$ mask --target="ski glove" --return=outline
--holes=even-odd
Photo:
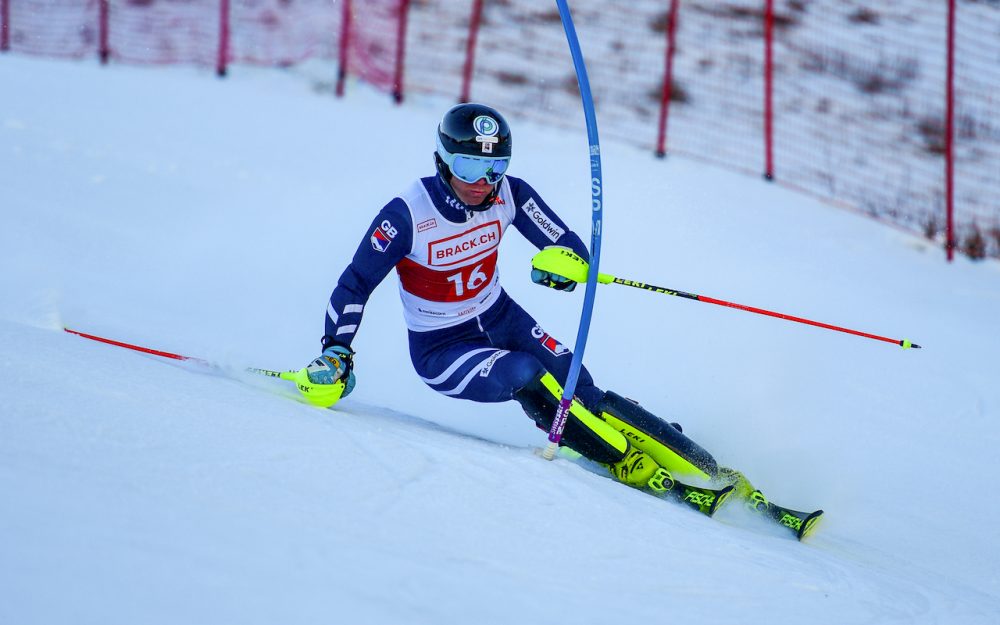
[[[533,282],[562,291],[573,291],[578,282],[583,282],[587,281],[588,263],[569,248],[562,246],[547,246],[536,254],[532,260],[532,270],[531,277]]]
[[[549,287],[557,290],[571,292],[575,289],[577,283],[574,281],[557,274],[535,268],[531,270],[531,278],[534,283]]]
[[[351,393],[355,385],[355,375],[353,371],[353,361],[354,351],[349,347],[338,345],[331,345],[325,349],[320,357],[316,359],[306,368],[309,382],[313,384],[331,385],[343,380],[345,387],[340,397],[345,397]]]

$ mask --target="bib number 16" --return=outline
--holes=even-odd
[[[488,280],[488,276],[482,271],[482,263],[474,267],[467,278],[460,272],[445,278],[455,285],[455,297],[462,297],[466,291],[474,291],[482,286]]]

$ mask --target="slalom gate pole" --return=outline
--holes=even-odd
[[[595,269],[588,275],[582,313],[573,355],[563,394],[549,433],[547,445],[542,454],[543,459],[551,460],[555,457],[568,417],[579,375],[588,335],[596,293],[601,244],[603,205],[603,188],[599,139],[595,111],[587,72],[580,45],[566,0],[556,0],[573,61],[582,100],[588,136],[591,174],[592,209],[592,230],[590,256],[590,265]]]
[[[64,327],[65,332],[94,341],[164,358],[181,361],[188,361],[207,366],[217,366],[209,361],[199,358],[153,349],[95,335],[82,332]],[[249,367],[244,369],[248,373],[294,381],[295,371],[279,371]]]
[[[620,278],[606,274],[599,274],[597,280],[603,284],[612,283],[636,288],[652,292],[675,296],[696,301],[713,304],[809,325],[899,345],[905,349],[912,348],[918,349],[922,347],[906,339],[895,339],[850,329],[781,313],[730,302],[706,296],[652,285],[632,280]]]

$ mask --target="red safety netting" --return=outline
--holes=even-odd
[[[574,19],[583,48],[603,134],[656,149],[671,4],[676,4],[671,96],[664,147],[668,153],[686,154],[759,175],[769,173],[778,182],[944,242],[947,204],[946,143],[948,0],[878,3],[847,0],[775,0],[773,5],[771,141],[767,142],[766,69],[767,1],[634,0],[628,3],[573,2]],[[971,255],[1000,255],[1000,112],[996,94],[1000,86],[1000,6],[994,2],[961,0],[957,4],[955,59],[954,216],[956,246]],[[583,124],[574,73],[556,7],[526,0],[485,3],[471,90],[472,98],[551,123],[579,127]],[[428,0],[411,7],[407,55],[408,69],[406,89],[451,94],[468,23],[459,3]]]
[[[340,2],[332,0],[233,0],[231,11],[231,45],[229,58],[236,62],[267,65],[287,65],[311,58],[335,59],[340,36],[341,20]]]
[[[946,97],[947,3],[932,0],[865,10],[860,4],[830,2],[824,11],[796,10],[793,3],[781,3],[778,15],[784,24],[775,37],[774,129],[775,177],[822,197],[831,197],[914,230],[945,215],[944,192],[945,164],[941,151],[930,149],[919,129],[931,119],[943,120]]]
[[[401,16],[402,0],[390,0],[378,2],[366,2],[362,0],[353,0],[351,21],[348,33],[347,72],[390,92],[395,84],[397,53],[399,49],[398,30]]]
[[[10,50],[45,56],[78,58],[88,55],[97,55],[99,46],[99,17],[98,0],[52,0],[44,2],[22,2],[11,0],[8,6],[7,42]]]
[[[107,2],[107,52],[111,59],[140,63],[190,63],[215,65],[219,55],[222,13],[220,0],[119,0]],[[230,0],[227,58],[234,61],[271,65],[291,64],[312,57],[335,58],[341,23],[340,2],[332,0]],[[10,50],[38,55],[80,57],[99,54],[101,42],[101,0],[10,0]]]
[[[953,107],[948,107],[949,0],[874,3],[857,0],[637,0],[624,3],[575,0],[570,4],[587,63],[603,136],[618,137],[649,149],[689,155],[758,175],[773,174],[774,180],[828,201],[844,205],[944,243],[952,196],[956,246],[970,255],[1000,256],[1000,6],[993,0],[955,0]],[[223,71],[226,61],[280,65],[311,57],[334,59],[346,53],[343,70],[398,97],[415,91],[458,98],[467,88],[471,98],[554,125],[582,128],[583,122],[575,75],[556,5],[527,0],[65,0],[0,0],[8,5],[7,42],[11,50],[40,55],[77,57],[105,52],[113,61],[215,64]],[[673,50],[669,108],[662,107],[668,42]],[[474,29],[478,36],[470,58],[467,45]],[[947,133],[949,111],[954,120],[953,142]],[[770,33],[770,66],[764,45]]]
[[[191,63],[210,64],[216,61],[219,45],[219,14],[218,3],[197,3],[176,1],[142,2],[111,2],[109,13],[108,32],[108,52],[111,59],[130,62],[155,63]]]
[[[988,254],[1000,257],[1000,7],[999,3],[961,2],[956,16],[955,51],[955,211],[960,247],[975,246],[977,234],[981,235]],[[931,140],[942,133],[938,120],[929,119]]]

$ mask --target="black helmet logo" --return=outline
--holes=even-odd
[[[480,144],[482,153],[490,155],[493,151],[493,144],[498,143],[499,139],[497,135],[499,131],[499,125],[496,120],[489,116],[485,115],[479,115],[473,121],[473,127],[477,134],[476,141]]]

